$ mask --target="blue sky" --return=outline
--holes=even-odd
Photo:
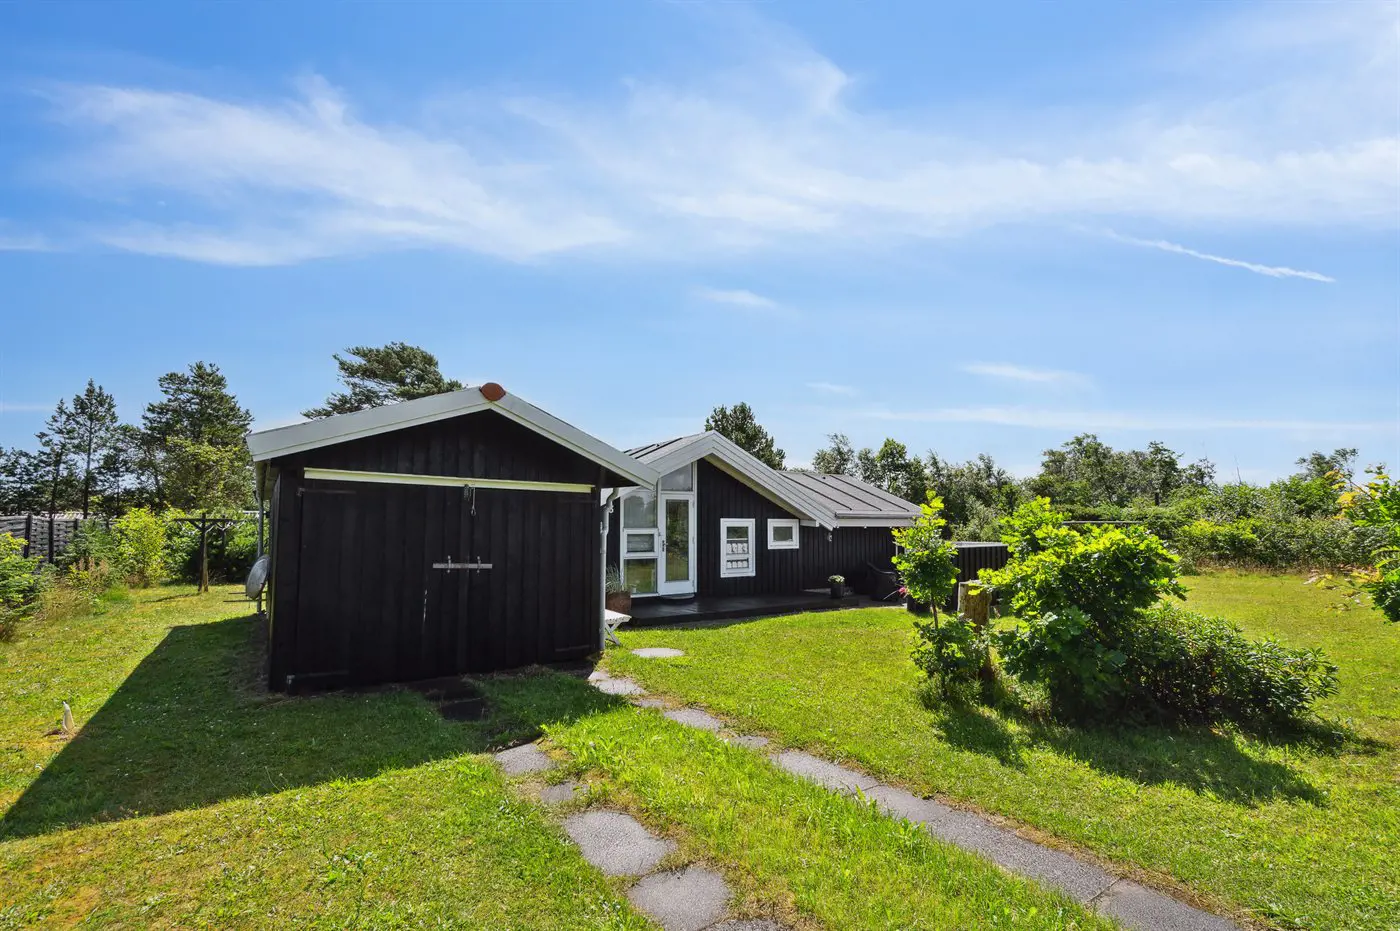
[[[0,445],[26,444],[56,400],[97,378],[133,419],[154,393],[156,376],[202,358],[219,363],[261,426],[285,424],[334,388],[332,351],[399,339],[427,346],[463,381],[491,380],[609,441],[626,446],[697,429],[712,405],[747,400],[797,463],[838,430],[867,445],[889,435],[958,460],[986,450],[1019,474],[1034,471],[1041,450],[1086,430],[1124,447],[1157,439],[1256,481],[1284,473],[1309,449],[1357,445],[1366,461],[1400,462],[1400,6],[1385,4],[860,4],[773,1],[764,3],[158,4],[25,4],[0,7]]]

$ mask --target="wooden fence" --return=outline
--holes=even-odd
[[[41,515],[0,516],[0,534],[8,533],[24,543],[23,553],[26,557],[37,556],[48,562],[52,562],[68,548],[76,537],[85,520],[77,517],[49,517]],[[90,518],[88,522],[99,522],[94,518]]]

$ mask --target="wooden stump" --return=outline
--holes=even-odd
[[[985,633],[989,622],[991,599],[991,593],[980,587],[977,581],[958,582],[957,597],[958,613],[969,621],[979,633]],[[990,681],[994,676],[990,651],[978,675],[985,681]]]

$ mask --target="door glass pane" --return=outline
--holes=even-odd
[[[657,590],[657,559],[624,559],[624,582],[628,590],[633,594],[655,594]]]
[[[650,491],[640,491],[628,495],[623,499],[622,514],[622,524],[624,528],[653,529],[657,527],[657,518],[655,494]]]
[[[665,514],[666,518],[665,581],[670,582],[688,581],[690,574],[690,501],[685,499],[670,499],[665,501]]]
[[[660,486],[663,491],[693,491],[693,473],[692,466],[688,465],[662,476]]]
[[[645,533],[626,533],[626,553],[653,553],[655,548],[655,534],[651,532]]]

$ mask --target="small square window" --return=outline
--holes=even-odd
[[[747,577],[756,575],[753,542],[756,522],[752,519],[721,519],[721,562],[720,573],[721,577]]]
[[[768,535],[768,549],[799,549],[799,521],[792,519],[771,519],[767,521]]]

